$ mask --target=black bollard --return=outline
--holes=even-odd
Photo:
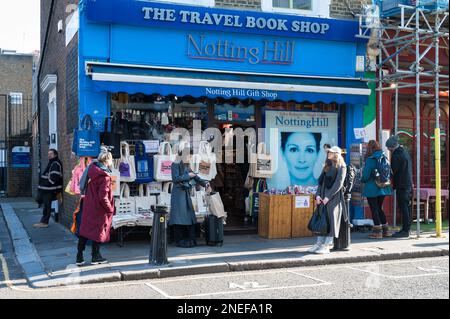
[[[153,207],[153,227],[152,231],[150,252],[149,259],[149,263],[153,265],[163,265],[168,264],[167,255],[167,223],[166,219],[168,212],[168,206],[158,206]]]

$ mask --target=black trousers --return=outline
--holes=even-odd
[[[195,225],[173,225],[174,229],[174,235],[175,243],[179,243],[181,240],[185,239],[195,241]]]
[[[84,249],[85,250],[88,239],[84,237],[80,236],[79,235],[78,248],[78,253],[83,253]],[[92,255],[100,253],[100,243],[93,241],[92,242]]]
[[[410,230],[411,225],[412,221],[412,208],[411,204],[412,190],[410,189],[396,189],[396,193],[398,206],[402,216],[402,231],[409,232]]]
[[[367,198],[368,202],[369,205],[371,210],[374,223],[375,226],[379,226],[387,223],[386,218],[386,216],[382,208],[383,203],[385,196],[377,196],[379,197],[375,197]]]
[[[42,193],[43,209],[43,215],[41,219],[41,223],[43,223],[48,224],[51,216],[51,207],[54,197],[53,193],[49,192],[44,192]]]

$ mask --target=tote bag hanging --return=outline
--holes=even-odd
[[[265,143],[261,141],[258,145],[256,154],[251,153],[250,176],[257,178],[271,178],[273,174],[273,156],[267,153]]]
[[[111,130],[110,132],[108,128],[109,126],[110,118],[106,117],[105,120],[104,128],[104,132],[100,134],[100,138],[101,144],[107,147],[107,149],[111,152],[114,159],[120,159],[121,155],[120,144],[121,135],[114,131],[115,129],[114,125],[111,125]]]
[[[159,150],[158,154],[154,156],[154,176],[155,180],[162,182],[170,181],[172,180],[171,167],[173,162],[175,161],[176,157],[173,153],[169,142],[165,142],[160,144]]]
[[[159,206],[160,205],[161,205],[169,207],[171,206],[171,194],[173,185],[172,182],[168,182],[163,184],[163,189],[161,193],[159,194],[157,202]]]
[[[195,187],[192,187],[190,191],[190,195],[193,206],[195,213],[206,213],[208,210],[206,204],[206,195],[204,190],[201,190],[197,191]]]
[[[135,197],[136,213],[139,214],[150,214],[151,212],[151,207],[152,205],[156,205],[156,196],[152,196],[150,193],[149,189],[148,184],[143,184],[139,185],[139,196]]]
[[[199,147],[199,152],[192,157],[191,165],[191,169],[202,179],[207,181],[211,181],[217,175],[216,162],[216,156],[212,152],[210,144],[205,141],[201,141]]]
[[[134,156],[131,156],[130,153],[129,144],[125,142],[121,142],[121,158],[120,158],[118,167],[120,174],[120,178],[121,182],[133,182],[136,180],[136,176],[135,163]]]
[[[135,199],[134,197],[130,197],[130,190],[128,184],[124,183],[122,183],[120,189],[120,195],[119,199],[115,200],[116,213],[119,215],[132,215],[136,213]]]
[[[74,134],[72,147],[72,151],[78,156],[82,156],[97,157],[100,152],[100,135],[98,130],[94,129],[94,124],[90,115],[85,115],[83,118],[79,129],[74,130]]]
[[[140,184],[152,182],[153,180],[153,156],[146,153],[145,146],[142,142],[137,142],[135,146],[135,158],[136,178],[135,182]]]
[[[81,191],[80,190],[80,181],[83,174],[91,162],[91,158],[89,157],[80,157],[79,162],[72,171],[72,176],[71,181],[70,188],[73,193],[77,195],[80,195]]]

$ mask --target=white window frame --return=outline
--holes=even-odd
[[[156,2],[172,3],[181,4],[186,4],[200,6],[214,7],[215,5],[215,0],[156,0]]]
[[[23,93],[19,92],[10,92],[9,96],[10,96],[11,105],[22,105],[23,103]]]
[[[290,14],[305,16],[310,16],[324,18],[330,18],[330,6],[331,0],[311,0],[312,4],[312,10],[301,10],[284,8],[274,7],[273,4],[273,0],[261,0],[261,5],[262,11],[268,12]]]

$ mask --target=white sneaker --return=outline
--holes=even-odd
[[[328,254],[330,253],[330,249],[328,245],[321,245],[321,247],[317,250],[314,252],[317,254]]]
[[[310,253],[315,253],[321,246],[321,244],[316,244],[314,245],[309,249],[306,251]]]

